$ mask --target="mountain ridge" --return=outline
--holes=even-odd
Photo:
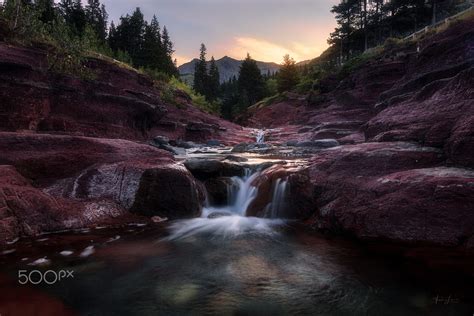
[[[229,80],[234,76],[238,77],[240,66],[244,60],[238,60],[228,56],[225,56],[215,61],[219,70],[220,78],[221,83]],[[190,61],[179,66],[178,69],[181,77],[184,81],[188,83],[192,83],[194,76],[194,67],[198,59],[196,58]],[[259,68],[263,74],[267,74],[269,72],[272,74],[278,71],[282,67],[278,64],[273,62],[268,62],[256,61]],[[209,67],[210,61],[207,62]]]

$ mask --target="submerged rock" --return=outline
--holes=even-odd
[[[227,212],[214,212],[210,213],[207,217],[210,219],[218,218],[228,216],[232,216],[232,214]]]

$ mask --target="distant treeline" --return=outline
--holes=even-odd
[[[328,43],[331,45],[337,46],[340,58],[346,59],[354,55],[361,53],[369,48],[383,44],[386,39],[406,36],[428,25],[436,23],[439,20],[462,10],[470,6],[471,0],[342,0],[339,4],[334,6],[331,12],[335,13],[338,26],[330,36]]]
[[[138,68],[142,68],[151,73],[162,73],[169,76],[179,75],[176,66],[172,59],[173,46],[166,27],[161,28],[155,15],[150,22],[145,21],[140,8],[136,8],[134,12],[121,17],[117,25],[112,21],[108,29],[108,16],[105,6],[98,0],[88,0],[84,6],[80,0],[62,0],[57,4],[52,0],[6,0],[0,7],[0,17],[6,21],[11,37],[18,41],[43,41],[58,46],[59,51],[63,50],[74,57],[81,58],[73,52],[80,54],[86,50],[98,52],[128,63]],[[65,62],[63,57],[54,64],[58,65]]]
[[[220,108],[220,113],[224,118],[232,120],[246,112],[247,108],[252,105],[263,99],[291,89],[299,83],[299,74],[295,61],[288,55],[284,56],[281,68],[277,73],[272,73],[262,74],[255,60],[248,53],[240,67],[238,77],[233,76],[231,79],[220,84],[219,71],[213,55],[208,66],[206,57],[207,49],[205,45],[201,43],[199,61],[195,64],[193,88],[196,92],[204,96],[208,102],[214,103],[215,108]]]

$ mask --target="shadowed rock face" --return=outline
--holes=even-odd
[[[203,189],[192,176],[183,166],[176,165],[172,167],[147,169],[142,175],[139,188],[135,196],[135,201],[131,210],[135,213],[148,216],[156,216],[165,217],[172,219],[196,217],[200,215],[205,196]]]
[[[214,139],[231,144],[247,140],[247,133],[239,126],[203,112],[193,106],[190,97],[181,91],[176,91],[174,95],[175,104],[168,104],[161,99],[161,88],[155,86],[154,82],[148,77],[119,65],[99,59],[91,58],[85,64],[94,75],[92,80],[81,80],[72,76],[54,74],[48,71],[48,64],[45,51],[39,48],[23,48],[0,43],[0,131],[32,131],[41,133],[64,134],[81,136],[143,140],[150,139],[157,135],[163,135],[175,140],[184,139],[205,143],[208,139]],[[228,137],[227,130],[233,134],[235,139]]]
[[[474,204],[474,173],[469,169],[443,167],[443,157],[436,149],[416,146],[403,143],[368,143],[354,146],[345,146],[326,152],[312,160],[309,171],[316,198],[316,206],[318,210],[311,221],[318,228],[338,232],[346,232],[362,239],[372,239],[453,246],[464,245],[466,240],[474,235],[474,217],[472,212]]]

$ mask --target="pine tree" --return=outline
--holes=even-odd
[[[86,20],[86,15],[84,9],[80,0],[61,0],[59,6],[64,19],[71,32],[77,36],[83,36],[87,21]]]
[[[108,15],[105,9],[105,6],[100,4],[100,0],[88,0],[85,9],[86,18],[87,22],[92,28],[101,42],[105,42],[107,34],[107,23]]]
[[[160,28],[159,23],[155,15],[150,24],[145,25],[145,29],[144,38],[142,52],[142,58],[148,68],[155,69],[162,69],[164,66],[163,59],[165,58],[164,53],[162,48]]]
[[[208,77],[208,89],[207,98],[209,101],[213,101],[217,99],[219,94],[219,90],[220,80],[219,70],[216,64],[214,57],[212,56],[210,64],[209,72]]]
[[[173,44],[170,39],[166,26],[163,27],[163,31],[162,40],[163,46],[167,55],[171,57],[174,52]]]
[[[40,13],[39,18],[41,22],[45,23],[49,23],[53,22],[56,17],[56,12],[54,2],[53,0],[38,0],[35,2],[36,10]]]
[[[287,53],[284,57],[284,60],[280,69],[277,75],[278,92],[283,93],[281,92],[289,91],[297,85],[299,81],[299,75],[297,67],[295,62]]]
[[[241,102],[241,107],[249,106],[255,103],[261,99],[263,95],[264,89],[264,83],[263,78],[255,60],[252,59],[248,53],[247,56],[240,68],[238,82],[239,92],[244,96]]]
[[[194,78],[194,83],[193,87],[196,92],[202,95],[207,95],[206,87],[207,87],[208,78],[207,67],[206,57],[207,49],[206,47],[202,42],[200,50],[200,55],[199,59],[196,63],[195,65]]]

